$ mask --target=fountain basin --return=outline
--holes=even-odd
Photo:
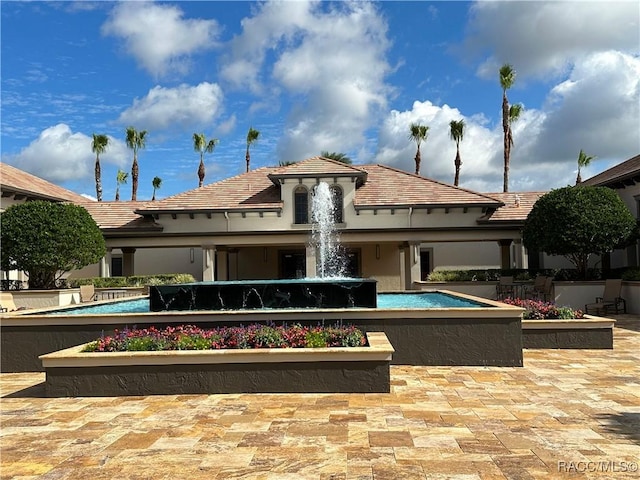
[[[46,375],[45,390],[48,397],[121,396],[132,395],[240,393],[390,393],[390,365],[393,349],[383,332],[367,333],[368,346],[362,347],[245,349],[213,350],[193,350],[91,353],[81,352],[85,344],[40,356]]]
[[[150,310],[154,312],[181,310],[236,310],[300,308],[375,308],[377,304],[376,280],[372,279],[309,279],[223,281],[189,283],[157,286],[150,286]]]

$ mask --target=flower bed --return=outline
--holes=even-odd
[[[584,318],[584,313],[580,310],[575,310],[570,307],[564,306],[558,306],[554,303],[541,301],[515,298],[506,298],[501,302],[511,305],[524,308],[523,319],[527,320],[558,319],[580,319]]]
[[[553,303],[534,300],[507,298],[503,303],[524,308],[522,327],[523,331],[523,348],[599,349],[613,349],[613,332],[614,320],[586,315],[580,310],[575,310],[569,307],[557,305]]]
[[[244,327],[222,327],[211,329],[205,329],[192,325],[170,326],[160,330],[152,326],[145,329],[132,329],[116,330],[112,336],[105,336],[87,345],[83,351],[88,352],[150,351],[181,350],[201,350],[279,348],[308,348],[351,347],[366,346],[366,338],[362,331],[353,326],[336,325],[327,327],[321,326],[312,327],[299,325],[287,326],[254,324]]]
[[[45,389],[47,396],[54,397],[149,395],[156,394],[268,393],[388,393],[390,389],[390,363],[394,349],[383,332],[368,332],[364,343],[352,327],[345,328],[341,337],[331,327],[321,334],[314,328],[293,327],[293,345],[302,345],[303,331],[305,346],[290,348],[281,345],[273,348],[265,347],[266,341],[256,341],[260,348],[211,348],[218,336],[193,327],[169,327],[170,336],[183,349],[139,350],[150,337],[136,336],[130,331],[123,331],[103,344],[112,345],[116,336],[135,349],[122,351],[88,351],[102,344],[96,341],[40,356],[46,374]],[[357,341],[361,346],[347,347],[339,346],[321,347],[317,345],[327,342],[326,338],[341,338],[338,343]],[[266,333],[273,332],[256,328],[243,328],[245,332],[255,332],[254,339]],[[162,341],[155,346],[166,347],[170,342]],[[159,331],[148,328],[155,333],[151,337],[160,338]]]

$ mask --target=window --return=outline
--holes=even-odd
[[[309,224],[309,199],[308,190],[304,186],[300,185],[294,191],[294,224]]]
[[[330,188],[332,198],[333,208],[333,215],[334,223],[343,223],[343,192],[340,186],[336,185],[332,185]]]

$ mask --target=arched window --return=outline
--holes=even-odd
[[[309,224],[309,197],[307,188],[301,185],[299,185],[294,191],[294,224]]]
[[[343,192],[341,187],[337,185],[332,185],[330,188],[332,198],[333,206],[333,213],[334,223],[343,223]]]

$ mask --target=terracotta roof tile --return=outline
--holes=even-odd
[[[500,204],[500,200],[489,196],[429,179],[415,174],[382,165],[360,165],[361,169],[368,173],[367,182],[356,191],[355,208],[361,207],[388,206],[453,206],[492,206],[497,208]]]
[[[135,213],[135,210],[143,206],[147,203],[152,203],[154,202],[126,201],[109,201],[107,202],[87,202],[81,204],[91,215],[102,230],[120,229],[121,230],[162,230],[161,226],[157,224],[149,217],[146,218]]]
[[[515,192],[501,193],[489,193],[488,195],[502,201],[504,205],[480,220],[480,222],[524,222],[536,201],[547,192]]]
[[[275,168],[269,175],[273,177],[288,176],[304,177],[305,176],[315,176],[327,174],[336,175],[353,175],[362,176],[366,174],[358,166],[354,166],[323,157],[316,156],[285,166]]]
[[[640,154],[634,157],[582,182],[583,185],[600,186],[613,186],[616,184],[624,185],[628,183],[631,184],[640,182]]]
[[[0,185],[3,192],[13,193],[19,195],[24,195],[29,198],[36,199],[54,201],[67,201],[75,203],[81,203],[92,201],[70,190],[65,189],[36,176],[5,163],[0,163]]]
[[[274,167],[264,167],[229,178],[224,180],[172,196],[159,201],[148,202],[135,210],[141,213],[145,212],[172,211],[195,211],[263,209],[278,209],[282,207],[279,187],[275,186],[268,178],[268,173],[274,170]]]

